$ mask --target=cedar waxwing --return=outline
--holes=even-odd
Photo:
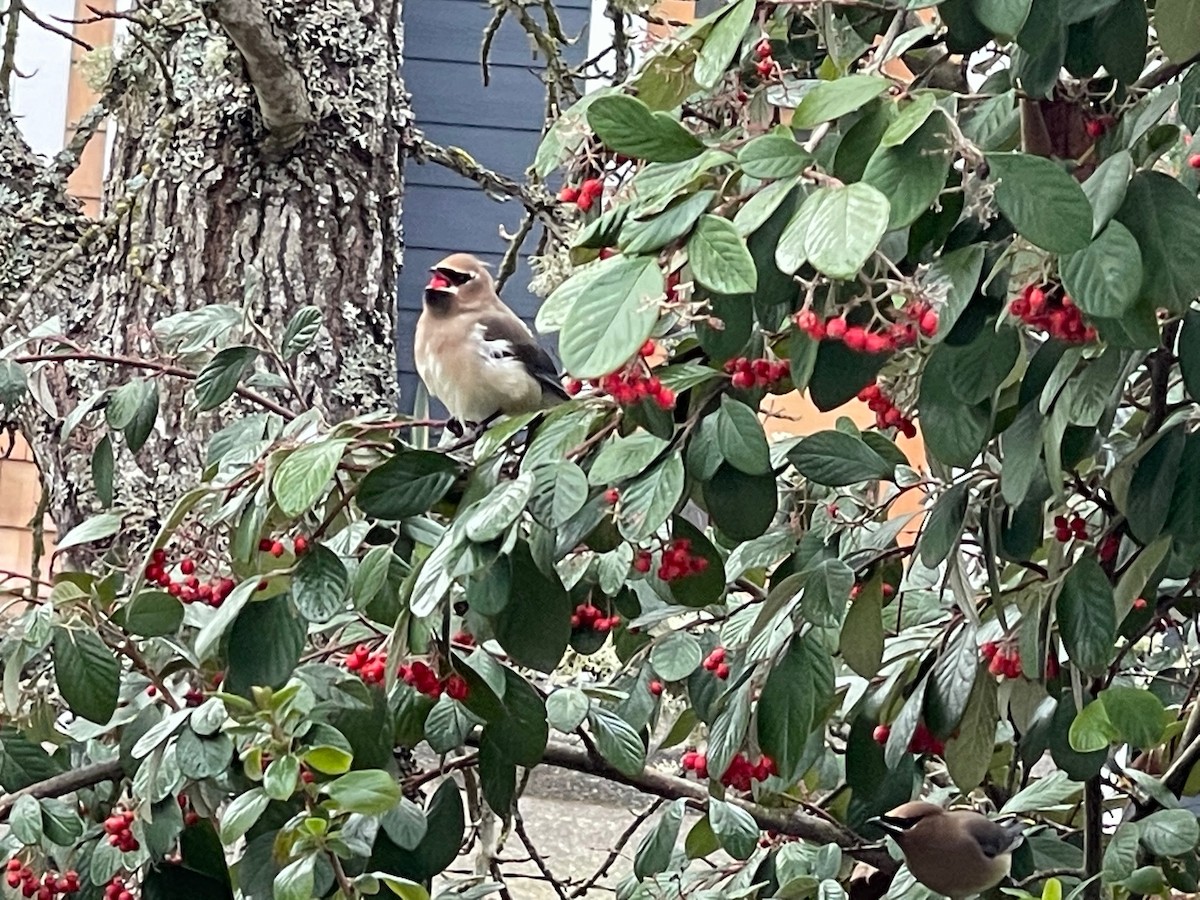
[[[928,888],[955,900],[959,900],[992,888],[1008,875],[1011,864],[1011,853],[1023,840],[1021,823],[1001,824],[971,810],[947,810],[929,802],[909,802],[870,820],[892,836],[903,852],[907,866],[915,879]]]
[[[466,253],[449,255],[430,270],[434,274],[425,289],[423,310],[416,327],[414,355],[417,371],[431,395],[440,399],[457,423],[481,425],[500,413],[509,415],[536,411],[568,399],[555,365],[524,322],[503,303],[495,291],[494,280],[481,261]]]

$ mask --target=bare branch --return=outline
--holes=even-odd
[[[68,771],[9,794],[0,796],[0,822],[6,822],[18,797],[26,795],[39,799],[44,798],[59,797],[103,782],[117,780],[123,777],[123,771],[119,758],[91,764]]]
[[[571,891],[571,897],[576,898],[585,895],[599,880],[605,876],[619,857],[622,851],[636,832],[646,820],[665,804],[665,799],[657,797],[644,812],[637,813],[632,821],[618,837],[614,843],[607,856],[600,866],[584,883]]]
[[[568,896],[561,883],[553,874],[533,843],[526,830],[523,819],[518,809],[514,811],[513,825],[518,836],[533,861],[539,870],[552,887],[561,900],[568,900]]]
[[[22,9],[21,0],[10,0],[5,14],[6,18],[3,45],[0,55],[0,96],[7,97],[9,93],[11,76],[15,70],[15,53],[19,22]]]
[[[302,75],[287,56],[283,42],[274,34],[259,0],[216,0],[210,8],[212,16],[228,34],[244,59],[251,84],[257,97],[262,118],[271,136],[270,143],[275,152],[285,152],[302,140],[314,117]]]

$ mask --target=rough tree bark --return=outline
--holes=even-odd
[[[302,5],[286,0],[222,0],[206,5],[168,0],[142,5],[125,51],[113,64],[102,101],[117,119],[118,131],[106,191],[106,214],[98,223],[83,218],[65,192],[65,176],[77,161],[82,139],[48,164],[30,154],[0,94],[0,326],[5,346],[55,315],[79,362],[39,364],[30,382],[39,404],[25,404],[21,420],[48,488],[50,514],[61,531],[78,523],[97,507],[87,459],[103,424],[93,415],[63,443],[48,406],[61,417],[101,389],[146,375],[159,378],[162,402],[156,430],[140,453],[117,447],[116,503],[150,526],[200,470],[206,437],[223,424],[220,413],[191,410],[188,379],[86,360],[93,353],[162,360],[150,326],[168,315],[222,302],[243,309],[247,325],[278,337],[296,310],[310,304],[322,310],[321,336],[293,373],[297,390],[260,379],[254,390],[295,413],[314,407],[329,420],[395,403],[393,307],[400,260],[401,136],[411,124],[400,75],[402,0],[332,0]],[[20,353],[62,351],[63,344],[45,340],[21,348]]]

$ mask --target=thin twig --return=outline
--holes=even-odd
[[[561,900],[569,900],[568,896],[561,883],[554,875],[536,848],[525,828],[524,821],[518,809],[514,811],[514,829],[529,854],[531,859]]]
[[[667,801],[662,798],[656,798],[644,812],[635,814],[634,819],[618,837],[600,867],[581,885],[571,892],[570,897],[575,898],[583,896],[601,879],[605,876],[620,856],[622,851],[636,832],[646,820],[661,808]]]

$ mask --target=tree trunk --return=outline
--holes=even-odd
[[[323,323],[315,345],[284,373],[277,361],[258,359],[256,375],[241,382],[293,415],[314,407],[329,421],[395,403],[393,308],[400,261],[401,133],[409,118],[401,81],[401,0],[334,0],[316,5],[286,0],[216,0],[205,17],[193,5],[148,5],[160,21],[140,28],[112,69],[108,93],[119,126],[106,191],[105,218],[96,224],[82,218],[64,191],[63,166],[41,166],[20,140],[6,107],[0,106],[0,243],[15,250],[0,270],[0,319],[14,326],[3,343],[56,315],[78,361],[37,362],[27,368],[36,404],[25,404],[21,420],[49,490],[49,510],[61,533],[99,508],[89,465],[90,450],[106,433],[102,412],[91,413],[64,443],[55,422],[97,392],[143,376],[157,379],[162,403],[154,433],[136,455],[116,441],[115,505],[132,511],[126,524],[154,529],[155,520],[199,475],[208,435],[254,406],[243,398],[211,412],[196,412],[191,380],[148,369],[88,361],[96,353],[158,361],[196,370],[197,359],[169,358],[151,328],[166,316],[218,303],[241,309],[244,323],[223,341],[264,345],[259,329],[275,344],[298,308],[317,306]],[[19,351],[27,357],[63,349],[44,340]]]

